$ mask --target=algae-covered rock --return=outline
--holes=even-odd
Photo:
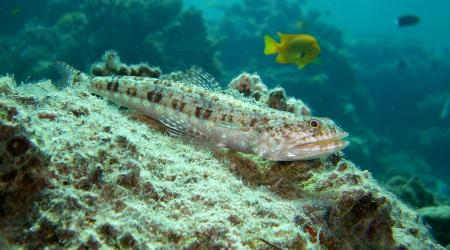
[[[190,144],[157,131],[127,110],[123,110],[92,94],[80,86],[57,90],[49,81],[15,87],[11,78],[3,79],[9,87],[0,86],[3,91],[0,101],[5,119],[19,127],[9,138],[13,138],[18,133],[27,138],[28,151],[49,160],[35,168],[13,166],[17,171],[16,177],[5,179],[13,180],[32,171],[34,180],[45,179],[45,183],[32,190],[26,189],[29,183],[19,182],[17,186],[34,194],[24,223],[8,223],[8,217],[0,217],[0,231],[10,244],[33,249],[49,248],[112,249],[124,248],[141,249],[305,249],[444,249],[434,241],[416,213],[380,187],[367,171],[363,171],[342,157],[340,153],[318,160],[283,163],[264,161],[254,156],[224,151],[216,151]],[[11,193],[7,204],[14,204],[15,193]],[[2,139],[2,144],[12,141]]]
[[[296,99],[292,97],[287,97],[285,91],[282,87],[278,87],[270,90],[267,87],[262,81],[258,74],[243,73],[231,80],[227,87],[232,91],[237,91],[245,97],[251,98],[264,105],[268,107],[290,112],[295,113],[301,115],[310,115],[311,113],[310,108],[303,103],[300,99]]]
[[[419,209],[419,213],[427,223],[431,225],[433,231],[437,241],[443,245],[450,245],[450,206],[429,206],[431,207],[426,207]]]
[[[162,74],[160,69],[155,67],[151,67],[144,63],[133,65],[128,65],[121,62],[119,56],[116,51],[110,50],[111,51],[106,51],[102,57],[102,62],[99,62],[91,66],[91,74],[97,76],[120,75],[137,76],[157,78]]]
[[[416,176],[407,179],[401,176],[393,176],[387,183],[387,188],[394,193],[403,201],[415,207],[419,208],[427,206],[433,206],[437,204],[434,196],[432,192],[426,188],[424,183]]]
[[[1,231],[8,239],[22,237],[21,232],[21,227],[26,227],[32,224],[35,219],[33,217],[37,211],[33,208],[36,201],[42,198],[41,191],[48,185],[47,178],[48,174],[49,155],[42,151],[35,141],[33,134],[33,129],[25,124],[30,118],[27,113],[22,110],[17,103],[6,97],[11,96],[15,94],[15,83],[13,79],[9,77],[2,77],[0,80],[0,188],[0,225]],[[16,100],[23,105],[33,105],[34,99],[30,97],[16,96]],[[4,244],[0,242],[0,248]]]

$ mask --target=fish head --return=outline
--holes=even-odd
[[[290,161],[316,159],[330,154],[345,148],[349,143],[343,139],[349,135],[344,131],[331,120],[332,119],[306,116],[302,116],[290,122],[286,121],[262,132],[255,151],[259,156],[267,160],[282,161]]]

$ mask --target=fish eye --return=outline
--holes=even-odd
[[[310,126],[314,128],[316,128],[320,126],[320,123],[316,120],[311,120],[310,122]]]

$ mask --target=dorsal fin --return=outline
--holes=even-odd
[[[76,84],[81,82],[85,82],[88,80],[88,76],[79,70],[66,63],[61,61],[57,61],[55,64],[57,69],[62,77],[63,78],[57,81],[58,85],[63,86],[68,86]]]
[[[221,89],[220,85],[219,84],[213,76],[200,67],[198,66],[193,66],[183,74],[182,74],[180,78],[180,82],[182,82],[188,85],[193,85],[201,87],[207,90],[216,91],[220,91]]]
[[[289,36],[289,34],[286,34],[281,32],[277,32],[278,37],[280,38],[280,42],[283,43],[287,42],[287,41],[292,39],[292,36]]]

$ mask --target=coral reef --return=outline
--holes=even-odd
[[[30,153],[51,156],[47,163],[39,166],[45,169],[35,178],[44,177],[47,184],[27,194],[33,196],[31,210],[23,217],[26,223],[8,223],[13,214],[2,214],[0,231],[10,243],[26,248],[79,248],[83,249],[116,248],[147,249],[152,248],[211,249],[322,249],[444,249],[433,241],[428,231],[415,212],[377,185],[369,173],[361,170],[338,154],[319,160],[282,163],[263,161],[253,156],[224,151],[210,151],[155,131],[151,126],[137,119],[127,110],[122,110],[91,94],[80,86],[58,90],[48,81],[16,87],[12,78],[4,77],[0,82],[1,125],[12,121],[14,126],[20,126],[22,130],[14,130],[27,140]],[[21,180],[23,171],[36,171],[25,168],[7,180]],[[19,182],[24,188],[30,183]],[[15,204],[13,199],[7,204]]]
[[[197,65],[219,78],[222,74],[222,70],[220,62],[215,58],[216,50],[214,42],[209,39],[206,25],[204,23],[201,12],[193,9],[189,9],[179,15],[176,21],[173,22],[156,32],[151,33],[145,38],[143,54],[152,58],[152,63],[156,64],[171,71],[175,69],[179,70],[191,67],[193,65]]]
[[[220,63],[215,59],[214,44],[207,36],[207,30],[203,20],[201,12],[194,10],[182,10],[182,0],[159,1],[155,0],[108,0],[102,1],[88,0],[78,3],[68,0],[52,0],[34,4],[21,1],[13,5],[7,1],[1,1],[0,10],[13,11],[15,7],[20,8],[20,17],[13,21],[8,19],[7,12],[2,12],[2,29],[0,29],[0,55],[1,73],[13,73],[18,80],[22,81],[29,78],[37,79],[56,75],[51,66],[57,61],[70,61],[78,68],[87,69],[106,48],[117,50],[125,59],[142,60],[150,58],[152,64],[158,65],[167,70],[175,70],[187,68],[194,64],[203,67],[218,76],[221,74]]]

